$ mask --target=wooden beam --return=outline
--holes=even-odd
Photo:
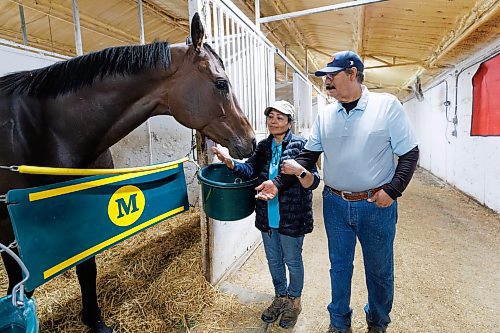
[[[441,40],[440,44],[436,47],[434,52],[425,60],[423,65],[412,77],[405,81],[399,89],[399,93],[404,90],[414,82],[416,77],[421,76],[429,69],[439,67],[435,65],[447,53],[451,50],[458,44],[464,40],[473,32],[479,28],[482,24],[499,13],[500,9],[499,4],[500,0],[478,0],[473,8],[459,20],[454,29],[453,29]]]
[[[366,56],[373,59],[379,62],[383,63],[387,65],[391,65],[393,63],[387,62],[387,61],[375,56],[371,55],[370,56]]]
[[[375,66],[365,67],[365,70],[371,69],[384,68],[399,67],[403,66],[416,65],[423,65],[423,63],[421,62],[407,62],[405,63],[387,64]]]
[[[273,38],[275,43],[277,43],[281,45],[284,50],[286,45],[287,47],[287,52],[286,56],[290,59],[296,64],[300,67],[302,67],[298,57],[290,50],[289,45],[286,44],[281,37],[277,35],[275,31],[273,30],[277,30],[272,28],[268,25],[270,24],[265,24],[262,25],[266,28],[267,32],[266,37],[270,34]],[[246,6],[249,11],[253,11],[254,10],[254,6],[245,0],[241,0],[244,5]],[[286,24],[286,21],[283,21],[278,24]]]
[[[365,7],[359,7],[356,9],[358,12],[358,23],[356,27],[355,34],[354,38],[355,44],[354,48],[359,56],[363,57],[364,48],[363,37],[364,39],[365,17]]]
[[[68,45],[52,42],[49,40],[30,35],[28,33],[29,42],[29,46],[45,50],[64,55],[70,56],[74,56],[76,51],[73,45]],[[23,43],[23,38],[19,31],[10,30],[0,27],[0,38],[1,38],[21,44]]]
[[[300,47],[304,50],[308,47],[306,39],[300,31],[297,26],[293,21],[289,20],[284,21],[288,29],[295,38]],[[282,13],[287,10],[285,5],[281,1],[277,2],[273,1],[272,0],[271,5],[277,13]],[[318,65],[318,61],[314,54],[310,52],[309,57],[311,63],[315,69],[323,68]]]
[[[402,86],[399,87],[398,93],[403,90],[408,90],[408,87],[412,85],[417,77],[422,75],[425,71],[425,69],[421,67],[421,68],[418,69],[414,76],[411,77],[404,82]]]
[[[441,40],[440,44],[435,47],[435,51],[426,59],[424,67],[429,68],[433,67],[441,58],[458,44],[466,38],[480,26],[500,11],[500,0],[478,0],[473,8],[459,20],[455,27]]]
[[[80,11],[80,23],[81,27],[91,31],[96,32],[102,35],[114,38],[124,43],[124,44],[137,43],[139,39],[131,37],[136,35],[116,28],[90,16]],[[45,0],[39,0],[33,5],[28,5],[24,4],[25,7],[55,18],[73,25],[73,15],[72,8],[63,6],[57,3],[51,3],[47,4]],[[19,4],[23,4],[23,2],[19,0],[9,0]]]
[[[309,50],[312,50],[323,55],[328,56],[326,57],[331,57],[332,55],[332,53],[328,53],[324,51],[317,49],[318,48],[309,47]]]
[[[314,14],[343,9],[355,7],[379,2],[388,1],[386,0],[358,0],[342,3],[330,5],[309,9],[293,12],[282,13],[278,15],[264,17],[260,19],[260,23],[266,23],[279,20],[289,19],[306,15]]]
[[[165,10],[148,0],[143,0],[143,8],[151,12],[159,19],[170,25],[173,25],[183,31],[189,34],[189,20],[185,18],[180,18],[172,15]],[[135,0],[127,0],[130,2],[135,3]]]
[[[415,58],[411,57],[405,56],[404,57],[400,55],[385,53],[381,53],[377,52],[377,54],[366,53],[365,56],[366,57],[371,57],[379,61],[381,61],[385,63],[392,64],[392,60],[391,62],[383,61],[375,57],[388,57],[392,59],[392,58],[396,57],[400,60],[405,61],[411,61],[415,62],[422,61],[422,59]]]

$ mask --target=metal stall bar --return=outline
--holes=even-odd
[[[138,0],[138,9],[139,27],[139,34],[140,44],[143,45],[145,44],[145,37],[144,28],[143,13],[142,0]]]
[[[82,39],[81,34],[80,22],[78,6],[77,0],[73,0],[72,5],[73,3],[72,9],[73,7],[73,15],[75,34],[75,39],[76,53],[78,56],[83,55]]]
[[[23,37],[23,43],[26,47],[28,44],[28,40],[26,26],[25,16],[24,12],[24,8],[22,4],[19,4],[19,12],[20,16],[22,33]]]

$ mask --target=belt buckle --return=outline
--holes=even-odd
[[[346,191],[341,191],[341,195],[342,199],[344,199],[346,201],[352,201],[348,199],[345,197],[345,194],[352,194],[352,192]]]

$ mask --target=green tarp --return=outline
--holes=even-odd
[[[20,256],[27,267],[31,275],[26,284],[26,289],[31,290],[86,259],[108,248],[142,230],[170,217],[189,209],[185,179],[182,164],[175,164],[156,170],[107,176],[94,176],[35,188],[12,190],[7,193],[7,204],[19,248]]]

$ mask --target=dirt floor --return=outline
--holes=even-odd
[[[500,332],[500,216],[424,171],[418,169],[409,187],[399,201],[399,217],[395,247],[395,301],[391,317],[393,322],[387,332],[448,332],[459,333],[482,332],[487,333]],[[315,194],[314,212],[316,221],[314,232],[306,237],[304,243],[305,285],[303,293],[303,311],[293,332],[326,332],[329,322],[326,306],[330,300],[329,267],[326,236],[323,225],[321,210],[321,193],[319,188]],[[262,299],[266,294],[269,300],[273,290],[262,245],[239,271],[221,284],[221,288],[228,290],[237,290],[242,299]],[[353,332],[366,332],[363,308],[367,298],[361,252],[358,244],[355,261],[351,305],[354,310]],[[266,330],[272,332],[285,332],[274,324]]]
[[[422,170],[417,170],[415,177],[400,202],[395,254],[395,269],[396,281],[395,300],[389,332],[447,332],[460,333],[481,332],[488,333],[500,331],[500,217]],[[272,297],[273,290],[263,250],[260,246],[246,263],[230,277],[214,288],[203,279],[201,269],[200,243],[197,211],[193,209],[147,230],[98,256],[100,300],[107,322],[112,324],[116,332],[153,332],[158,333],[181,332],[201,333],[216,332],[286,332],[275,325],[266,326],[258,317]],[[326,309],[330,293],[327,247],[321,212],[321,193],[319,188],[315,194],[315,231],[304,239],[304,256],[306,277],[303,299],[303,311],[295,328],[289,332],[325,332],[328,326],[328,315]],[[79,290],[73,269],[39,288],[35,294],[42,333],[87,332],[79,320],[80,302]],[[362,259],[357,248],[351,304],[354,310],[353,327],[355,333],[365,332],[363,309],[366,299]],[[0,263],[0,293],[4,294],[6,287],[5,273]]]

